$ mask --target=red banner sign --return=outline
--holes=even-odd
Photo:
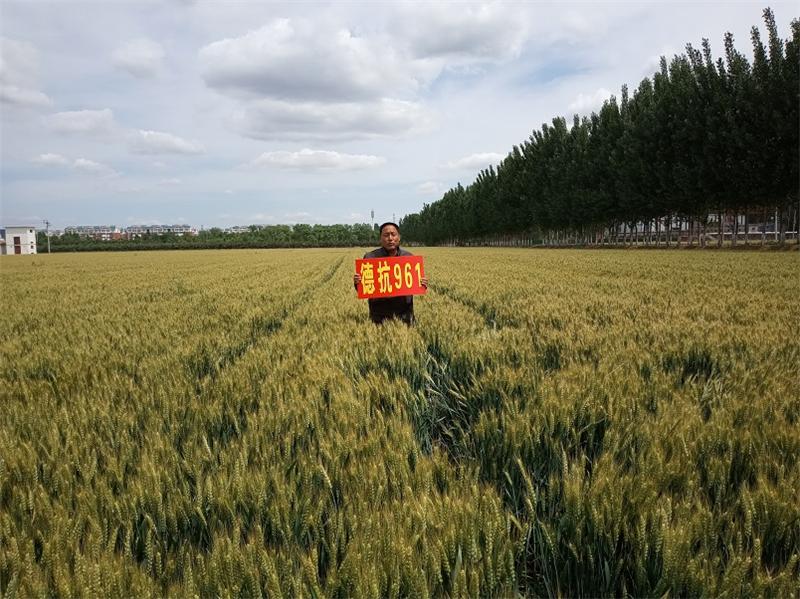
[[[358,286],[358,299],[369,299],[426,294],[426,289],[421,285],[421,280],[424,276],[423,256],[401,256],[381,258],[361,259],[356,260],[356,273],[361,275],[361,282]]]

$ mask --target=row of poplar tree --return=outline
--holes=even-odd
[[[575,116],[571,127],[563,117],[555,118],[510,152],[500,164],[481,171],[473,183],[465,187],[460,184],[446,192],[443,198],[402,219],[400,224],[405,240],[429,243],[470,243],[517,236],[547,243],[619,243],[635,239],[707,241],[723,242],[723,224],[735,241],[738,227],[756,222],[766,231],[767,220],[781,241],[785,241],[787,226],[798,229],[798,152],[800,69],[800,21],[791,21],[791,37],[784,41],[778,33],[773,12],[768,7],[763,14],[768,37],[765,45],[757,26],[751,29],[753,52],[752,62],[734,46],[733,34],[724,35],[724,57],[714,59],[708,39],[703,39],[701,50],[688,45],[684,54],[661,59],[660,70],[640,83],[632,95],[624,85],[619,100],[613,96],[588,118]]]

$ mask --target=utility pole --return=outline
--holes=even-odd
[[[43,222],[46,226],[46,236],[47,240],[48,254],[50,254],[50,242],[49,229],[50,223],[46,218]]]

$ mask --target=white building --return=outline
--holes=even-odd
[[[97,226],[69,226],[64,229],[64,234],[76,234],[82,237],[90,237],[94,239],[106,241],[111,240],[116,240],[121,238],[123,234],[122,230],[114,225],[99,225]]]
[[[127,227],[125,231],[129,238],[139,237],[146,234],[159,235],[171,233],[177,236],[190,235],[196,235],[198,232],[189,225],[134,225]]]
[[[37,253],[36,236],[36,231],[34,226],[14,226],[10,227],[0,228],[0,254],[5,255],[25,255]]]

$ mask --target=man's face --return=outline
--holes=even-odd
[[[400,236],[398,231],[393,225],[386,225],[381,232],[381,246],[386,250],[390,252],[396,250],[400,242]]]

